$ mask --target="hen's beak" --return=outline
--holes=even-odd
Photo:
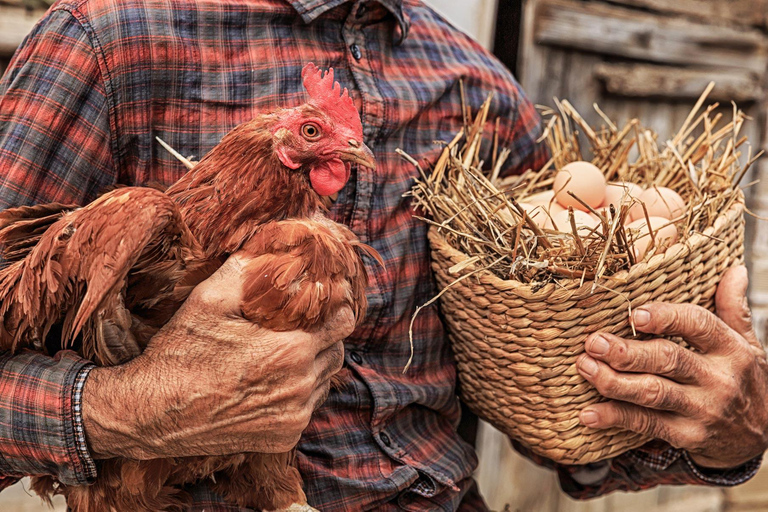
[[[339,158],[343,161],[352,163],[356,163],[365,167],[375,170],[376,166],[375,158],[372,152],[366,145],[355,140],[349,140],[349,149],[339,150]]]

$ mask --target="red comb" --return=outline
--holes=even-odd
[[[337,122],[348,125],[362,141],[363,135],[362,125],[359,114],[346,88],[342,89],[339,83],[334,81],[334,73],[332,67],[325,73],[312,63],[308,63],[302,70],[303,84],[311,99],[310,103],[321,109]]]

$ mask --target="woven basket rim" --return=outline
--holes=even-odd
[[[678,242],[668,248],[664,253],[656,254],[647,261],[637,263],[629,268],[616,273],[610,276],[611,280],[628,282],[645,275],[650,271],[661,266],[665,266],[672,260],[683,258],[708,242],[725,227],[730,225],[743,215],[745,207],[743,190],[738,189],[736,199],[727,211],[723,212],[716,217],[714,223],[706,228],[703,232],[697,232],[692,235],[684,242]],[[534,291],[535,283],[524,283],[515,279],[503,279],[488,269],[480,270],[486,283],[498,289],[513,289],[530,294],[546,293],[553,283],[548,283],[544,286]],[[438,250],[447,255],[450,259],[460,262],[470,258],[467,254],[453,247],[442,234],[438,226],[431,225],[429,231],[431,242],[438,245],[433,246],[433,250]],[[561,290],[573,291],[585,287],[592,289],[592,280],[585,280],[582,285],[581,279],[564,277],[558,280],[557,288]],[[461,274],[477,270],[477,266],[473,264],[462,270]]]

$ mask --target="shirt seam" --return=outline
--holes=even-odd
[[[87,17],[80,9],[88,0],[81,0],[73,5],[59,4],[56,9],[70,14],[79,25],[87,37],[99,70],[100,83],[103,89],[108,113],[110,131],[109,135],[112,161],[113,182],[117,182],[120,166],[120,149],[117,134],[117,109],[115,98],[113,82],[104,51],[96,32],[90,23]]]

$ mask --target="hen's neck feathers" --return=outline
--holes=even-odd
[[[209,257],[218,257],[235,252],[253,235],[260,225],[273,220],[310,217],[324,208],[318,195],[311,189],[305,169],[292,170],[285,167],[278,159],[273,149],[273,137],[271,127],[278,118],[273,115],[264,115],[234,129],[191,170],[166,191],[178,203],[185,221]]]

